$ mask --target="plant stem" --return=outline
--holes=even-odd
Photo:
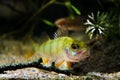
[[[10,35],[15,33],[19,33],[19,32],[24,30],[24,28],[25,30],[27,26],[33,19],[35,17],[45,9],[52,4],[56,2],[56,0],[51,0],[45,4],[36,11],[26,22],[23,27],[23,28],[20,29],[12,32],[9,32],[1,36],[0,37],[0,38],[4,38]]]
[[[43,10],[55,2],[57,0],[51,0],[43,6],[38,9],[38,11],[33,14],[33,17],[32,15],[24,25],[25,27],[31,20],[32,22],[33,18],[43,11]]]

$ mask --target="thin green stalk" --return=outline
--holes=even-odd
[[[66,5],[63,3],[59,2],[55,2],[55,4],[62,5]]]
[[[34,16],[31,16],[25,24],[24,26],[26,26],[29,22],[33,20],[33,18],[43,11],[43,10],[55,2],[57,0],[51,0],[43,6],[39,8],[37,12],[32,15]]]
[[[33,20],[34,16],[35,17],[45,9],[49,6],[55,2],[57,1],[55,0],[51,0],[47,3],[43,5],[45,6],[40,7],[37,12],[34,13],[33,16],[32,15],[24,25],[23,28],[22,28],[19,30],[14,31],[10,32],[7,33],[1,36],[0,35],[0,39],[3,38],[4,38],[12,34],[17,33],[23,30],[28,26],[26,25],[30,23],[29,22]]]
[[[103,10],[103,7],[100,1],[98,0],[97,1],[98,3]]]

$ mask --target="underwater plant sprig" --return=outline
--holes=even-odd
[[[107,27],[111,26],[110,25],[108,19],[107,14],[103,13],[99,14],[101,13],[98,11],[96,16],[96,20],[94,15],[92,12],[91,15],[88,15],[89,20],[88,18],[87,21],[83,24],[89,27],[86,28],[86,35],[87,33],[90,39],[95,38],[100,38],[106,35],[107,29]]]

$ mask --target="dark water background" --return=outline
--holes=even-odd
[[[18,1],[20,0],[13,1],[15,0],[8,1],[10,0],[1,0],[0,3],[0,36],[2,36],[7,33],[9,37],[10,36],[14,36],[16,38],[24,37],[26,35],[24,34],[29,34],[29,33],[33,27],[34,25],[34,29],[32,31],[32,35],[35,36],[39,36],[41,32],[45,31],[50,35],[48,36],[52,36],[55,31],[56,31],[57,27],[51,27],[48,25],[47,25],[40,20],[42,17],[42,19],[46,19],[54,23],[55,20],[62,17],[66,17],[70,16],[68,15],[69,13],[66,7],[65,6],[53,4],[48,7],[39,14],[37,15],[30,21],[29,20],[31,16],[35,14],[35,13],[41,6],[44,1],[45,0],[37,0],[31,1],[27,0],[23,1],[25,0]],[[71,0],[71,3],[79,9],[81,13],[81,15],[87,15],[91,13],[92,12],[97,13],[97,11],[106,12],[110,9],[115,7],[115,5],[112,1],[106,0]],[[65,1],[63,0],[57,0],[63,2]],[[73,14],[76,15],[77,17],[77,14]],[[47,2],[50,0],[46,1]],[[29,22],[27,23],[28,20]],[[15,34],[14,32],[15,30]]]

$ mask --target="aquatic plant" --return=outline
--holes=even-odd
[[[15,27],[18,26],[18,28],[21,23],[22,25],[19,29],[15,30],[9,31],[1,35],[0,38],[5,38],[9,36],[23,32],[27,29],[28,30],[25,34],[25,37],[28,37],[26,36],[30,37],[32,36],[35,29],[38,24],[36,23],[42,23],[40,22],[47,24],[49,26],[55,26],[53,22],[44,17],[43,17],[42,13],[43,15],[45,10],[46,12],[48,8],[54,5],[58,6],[62,6],[65,7],[66,10],[68,10],[68,14],[67,12],[68,16],[71,16],[69,17],[74,18],[74,14],[80,15],[80,11],[71,3],[71,0],[65,0],[61,1],[57,0],[44,0],[40,1],[38,0],[34,1],[30,1],[24,2],[25,1],[21,2],[23,4],[19,6],[23,6],[26,10],[27,9],[26,5],[30,6],[29,7],[27,7],[31,9],[22,13],[26,13],[25,14],[21,14],[20,16],[24,15],[24,17],[17,22],[16,21]],[[19,1],[15,2],[18,3],[19,3]],[[14,2],[13,5],[16,5]],[[16,6],[13,6],[14,9],[14,7],[16,8]],[[54,11],[54,7],[53,10],[50,11]],[[16,12],[17,9],[15,9]],[[55,13],[57,13],[56,11]]]
[[[65,6],[67,8],[68,12],[68,16],[72,19],[74,19],[74,13],[78,15],[82,14],[81,13],[78,8],[74,6],[71,2],[71,0],[66,0],[63,2],[59,2],[61,1],[54,0],[53,4]],[[50,26],[55,26],[54,23],[46,19],[41,19],[41,21],[42,21],[46,24]]]
[[[106,20],[106,15],[103,14],[99,15],[100,13],[99,11],[97,14],[97,19],[96,21],[93,13],[90,14],[92,15],[88,15],[89,19],[86,20],[88,21],[84,24],[88,26],[86,30],[86,32],[88,35],[91,40],[94,36],[95,37],[97,38],[97,37],[105,34],[104,30],[105,32],[105,28],[103,27],[104,23],[105,18]]]
[[[118,20],[118,15],[114,14],[112,11],[108,13],[102,12],[101,14],[98,10],[96,17],[92,12],[91,15],[88,15],[89,20],[88,18],[87,21],[83,24],[87,26],[86,30],[86,34],[88,35],[90,39],[96,38],[96,39],[100,38],[99,39],[104,37],[104,38],[108,39],[107,38],[118,36],[120,33],[120,29],[118,23],[119,23]]]

